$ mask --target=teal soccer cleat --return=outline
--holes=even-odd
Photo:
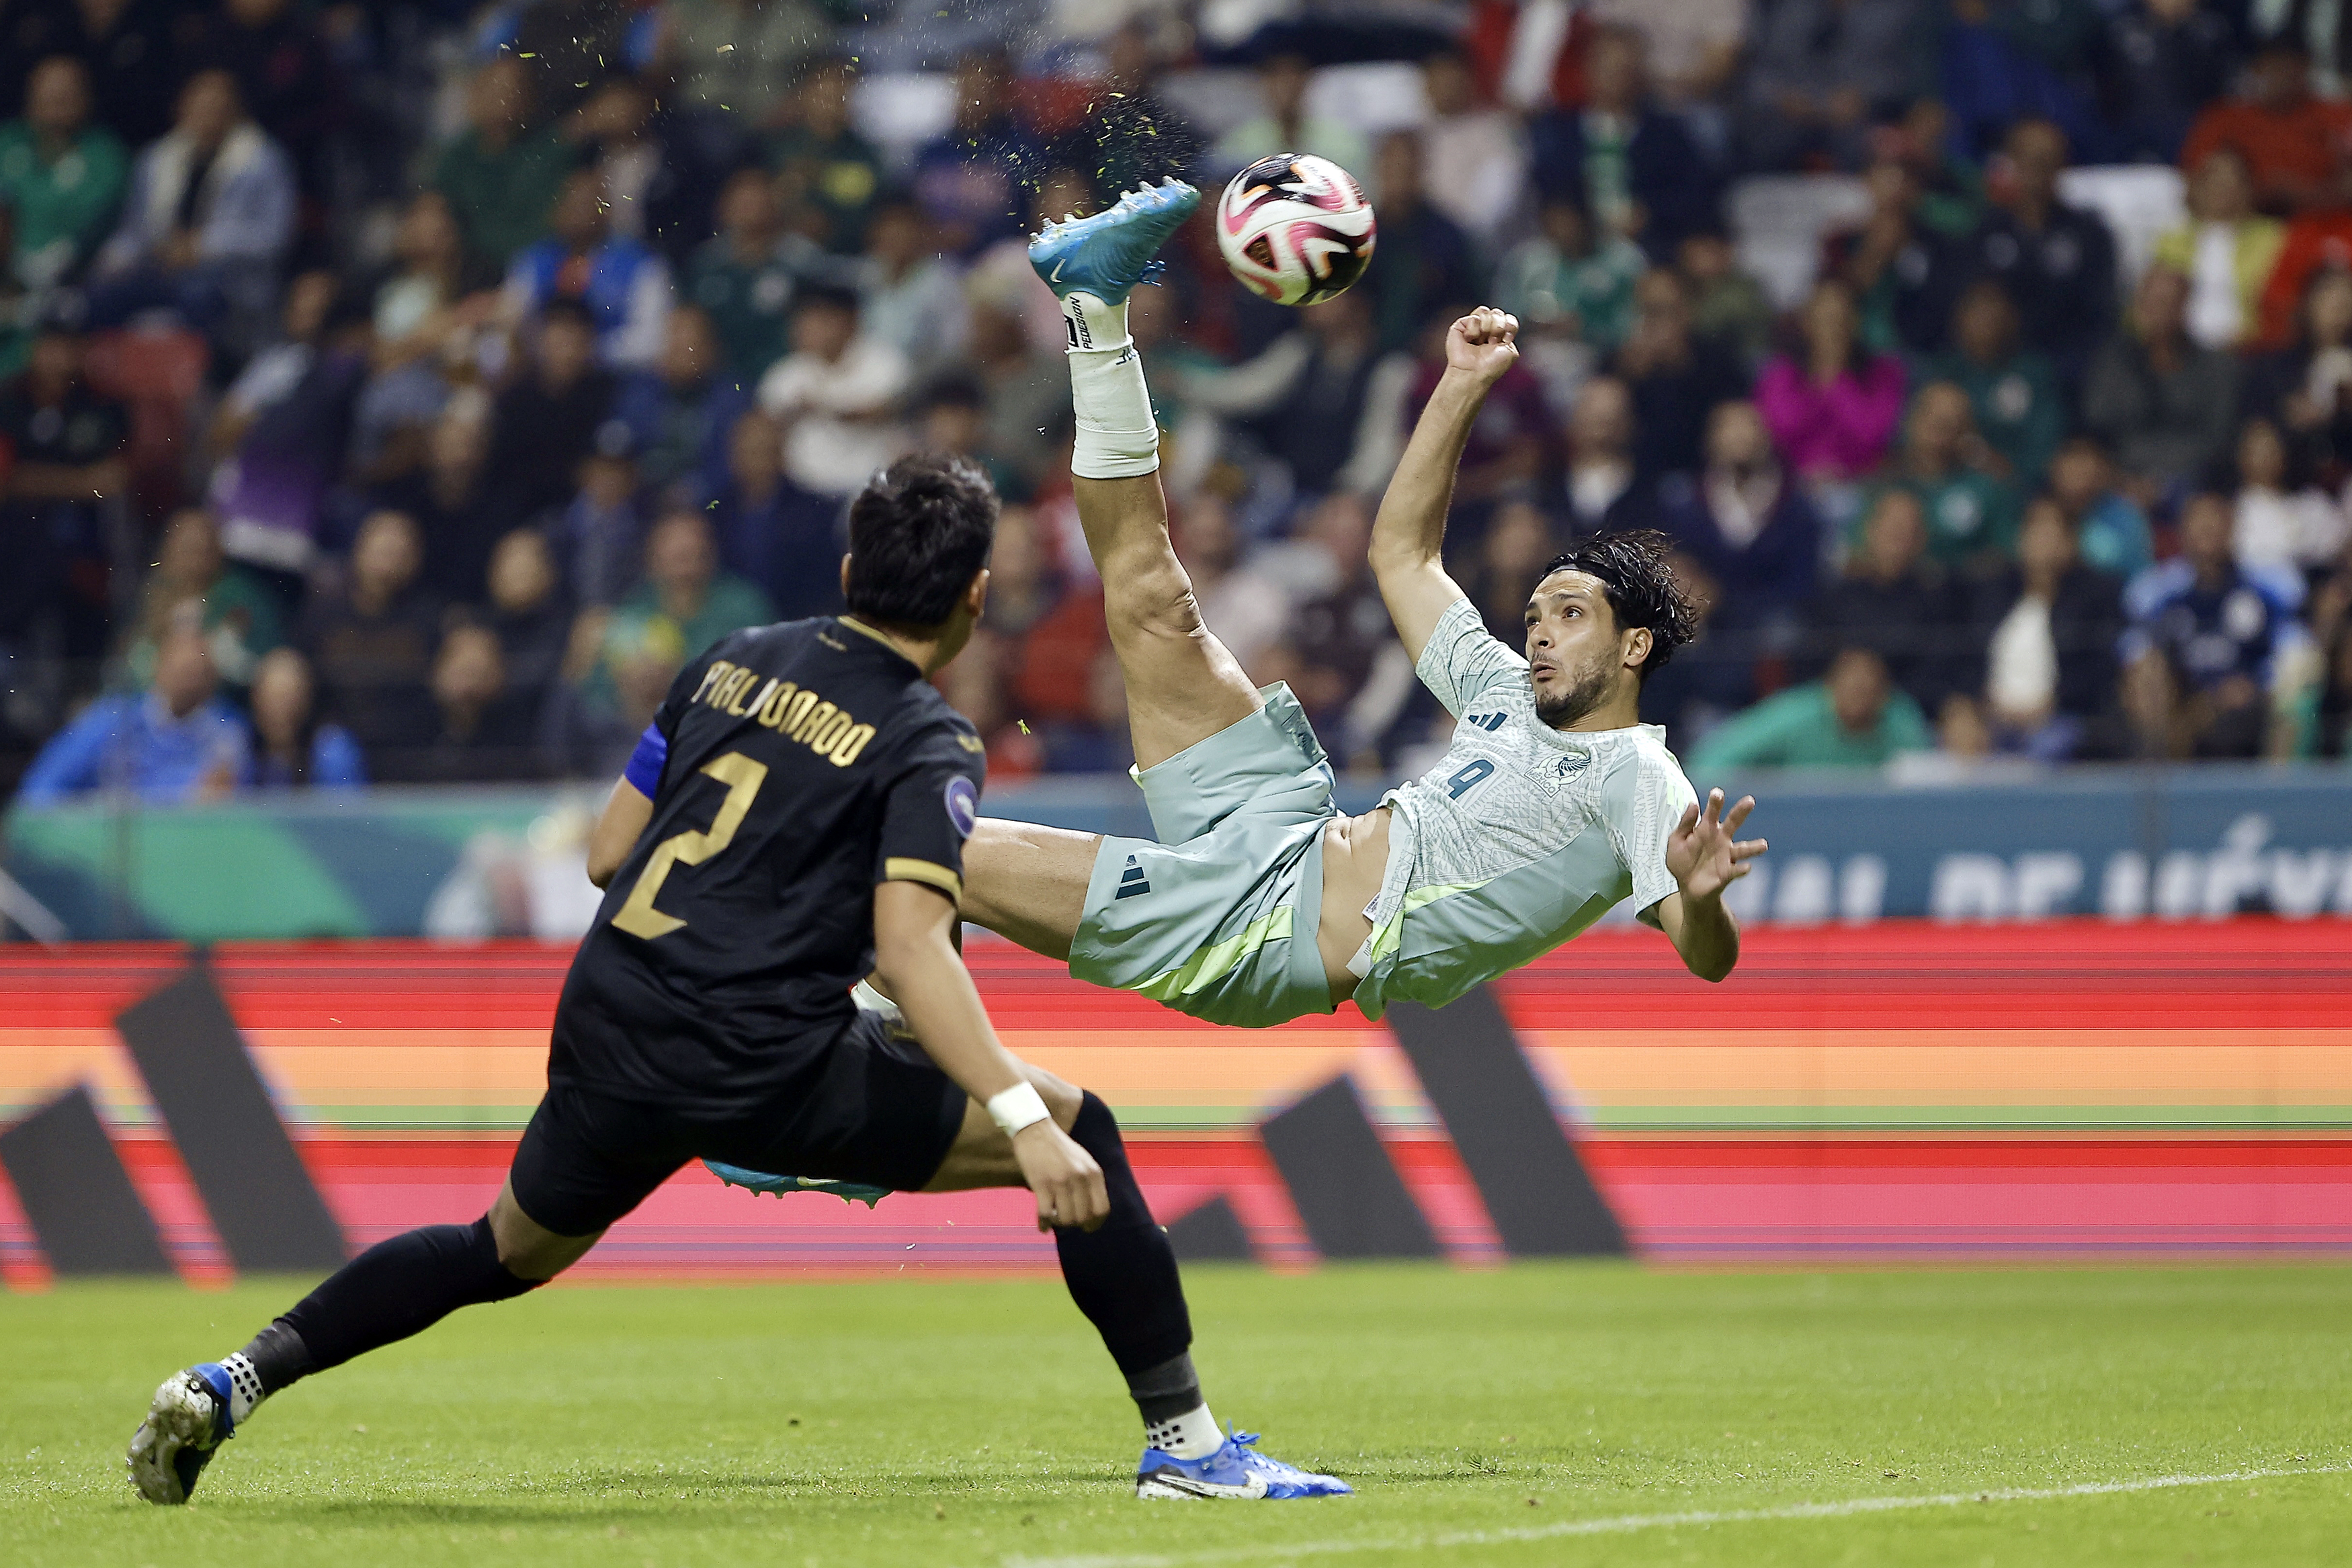
[[[725,1185],[742,1187],[757,1194],[763,1193],[781,1197],[796,1192],[814,1192],[830,1195],[847,1202],[863,1202],[871,1209],[893,1189],[848,1181],[772,1175],[706,1159],[701,1164]]]
[[[1148,185],[1124,195],[1108,210],[1091,216],[1050,224],[1029,242],[1028,254],[1033,267],[1059,298],[1081,291],[1114,307],[1124,302],[1136,286],[1157,276],[1163,266],[1153,258],[1163,243],[1197,208],[1201,195],[1193,186],[1173,178],[1160,185]]]

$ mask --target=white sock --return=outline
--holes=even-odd
[[[1226,1438],[1205,1402],[1187,1414],[1147,1423],[1147,1445],[1181,1459],[1201,1459],[1215,1452]]]
[[[1097,479],[1133,477],[1155,472],[1160,467],[1160,433],[1152,414],[1139,359],[1128,329],[1126,304],[1108,305],[1089,294],[1076,291],[1063,299],[1076,425],[1071,472],[1077,476]]]
[[[233,1426],[241,1426],[251,1413],[268,1397],[253,1363],[240,1351],[226,1357],[218,1364],[228,1375],[231,1384],[230,1417]]]

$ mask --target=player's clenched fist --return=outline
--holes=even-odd
[[[1448,331],[1447,361],[1450,367],[1473,373],[1489,383],[1501,376],[1517,359],[1516,338],[1519,324],[1516,317],[1496,308],[1483,307],[1456,320]]]
[[[1108,1203],[1104,1176],[1095,1159],[1050,1120],[1033,1124],[1013,1137],[1013,1151],[1024,1182],[1035,1195],[1040,1231],[1059,1228],[1097,1228],[1108,1216]]]

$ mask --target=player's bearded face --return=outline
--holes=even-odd
[[[1618,666],[1612,648],[1588,649],[1580,657],[1561,648],[1551,654],[1557,671],[1536,688],[1536,713],[1539,720],[1552,728],[1565,728],[1603,703]]]

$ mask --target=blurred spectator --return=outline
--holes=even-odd
[[[672,297],[668,271],[664,260],[641,243],[613,235],[599,172],[579,169],[566,178],[551,217],[551,235],[515,256],[505,285],[510,306],[519,314],[538,310],[555,298],[574,301],[587,309],[597,329],[600,356],[615,367],[650,368],[660,356]]]
[[[434,659],[430,685],[438,726],[424,746],[378,754],[376,774],[384,782],[439,783],[524,781],[540,775],[541,757],[531,741],[526,708],[509,694],[500,639],[488,626],[461,622],[446,632]]]
[[[701,111],[730,115],[748,126],[765,127],[779,122],[789,110],[793,82],[829,43],[826,18],[820,6],[806,0],[669,0],[662,8],[658,57],[675,79],[680,100]]]
[[[668,498],[701,503],[710,498],[725,466],[728,437],[740,415],[752,405],[745,380],[724,370],[712,322],[701,309],[688,305],[670,312],[657,367],[625,376],[616,395],[613,414],[629,426],[635,437],[643,483]]]
[[[46,744],[22,779],[16,800],[21,807],[38,810],[97,789],[127,791],[148,804],[165,805],[222,797],[233,789],[245,772],[249,742],[245,722],[216,694],[217,677],[197,607],[184,606],[158,641],[152,685],[145,691],[100,696]]]
[[[477,398],[453,399],[427,433],[424,465],[370,493],[376,508],[401,511],[417,520],[424,546],[425,583],[436,595],[459,603],[478,602],[488,561],[506,516],[488,471],[490,440],[490,424]]]
[[[1019,652],[1020,642],[1055,610],[1062,601],[1062,584],[1054,568],[1052,542],[1045,534],[1037,514],[1024,505],[1003,507],[990,564],[992,579],[982,622],[1008,660]]]
[[[9,274],[18,287],[36,292],[77,280],[112,224],[126,184],[129,162],[121,141],[106,126],[91,123],[89,71],[78,59],[58,55],[35,68],[26,88],[23,119],[0,127],[0,209],[5,209]]]
[[[2295,573],[2330,562],[2342,549],[2348,536],[2345,514],[2335,499],[2315,486],[2299,482],[2291,475],[2288,447],[2278,428],[2267,419],[2247,420],[2240,433],[2235,455],[2239,486],[2234,503],[2234,538],[2238,560],[2249,569],[2270,568]]]
[[[1157,33],[1141,18],[1130,18],[1105,41],[1102,51],[1104,71],[1092,87],[1092,103],[1080,123],[1063,137],[1063,155],[1091,170],[1101,187],[1114,194],[1175,175],[1214,189],[1216,183],[1200,165],[1204,147],[1198,131],[1157,88],[1160,67]]]
[[[2049,470],[2049,493],[2075,531],[2077,550],[2086,565],[2126,580],[2154,559],[2153,540],[2147,516],[2138,504],[2117,489],[2114,470],[2105,450],[2095,438],[2077,435],[2061,445]]]
[[[153,569],[143,587],[138,622],[123,651],[123,671],[133,685],[144,687],[152,681],[160,644],[184,612],[193,605],[211,651],[213,666],[222,683],[237,689],[252,685],[259,660],[284,641],[283,602],[267,584],[224,558],[218,528],[211,514],[198,507],[175,513],[163,531]]]
[[[2055,360],[2064,376],[2076,377],[2116,320],[2116,249],[2105,221],[2094,212],[2067,204],[2058,197],[2058,178],[2067,165],[2068,141],[2058,126],[2045,120],[2020,120],[2005,140],[2002,163],[1987,185],[1993,203],[1971,241],[1976,264],[2001,281],[2019,310],[2026,340]]]
[[[1693,334],[1686,287],[1678,274],[1660,267],[1645,274],[1637,286],[1637,316],[1633,329],[1611,362],[1612,371],[1626,382],[1633,394],[1636,427],[1635,464],[1647,477],[1694,470],[1703,463],[1706,423],[1717,404],[1747,397],[1751,379],[1728,350]]]
[[[842,607],[838,569],[843,552],[839,502],[806,491],[785,476],[782,465],[783,444],[776,423],[755,409],[739,417],[729,436],[727,477],[709,512],[723,569],[760,587],[774,602],[782,620],[838,612]]]
[[[125,455],[131,422],[124,407],[91,389],[84,374],[86,342],[79,334],[53,320],[37,331],[24,371],[0,386],[0,445],[11,450],[14,462],[0,472],[0,555],[9,569],[0,576],[0,647],[56,639],[68,655],[95,659],[103,649],[108,550],[102,511],[125,500],[131,478]]]
[[[1549,562],[1561,553],[1561,543],[1547,516],[1531,503],[1509,502],[1498,508],[1476,547],[1477,553],[1470,570],[1463,574],[1465,590],[1491,635],[1515,649],[1524,646],[1527,632],[1525,614],[1529,598]]]
[[[2189,222],[2159,236],[2154,252],[2157,262],[2180,271],[2190,283],[2187,326],[2191,338],[2205,348],[2228,350],[2252,342],[2260,335],[2260,302],[2284,242],[2285,225],[2253,210],[2253,189],[2243,153],[2226,142],[2210,150],[2189,173],[2187,193]]]
[[[1979,577],[2013,553],[2019,519],[2017,496],[2009,486],[1986,470],[1987,446],[1975,427],[1968,393],[1953,382],[1937,382],[1919,389],[1906,423],[1903,445],[1887,469],[1885,484],[1908,490],[1918,498],[1928,530],[1929,555],[1944,567]]]
[[[1523,336],[1554,332],[1590,345],[1605,354],[1616,349],[1633,327],[1636,284],[1648,265],[1643,250],[1623,236],[1594,226],[1575,189],[1547,196],[1540,213],[1540,232],[1514,246],[1503,258],[1493,287],[1497,305],[1520,318]]]
[[[1963,244],[1923,220],[1920,183],[1910,164],[1891,156],[1874,162],[1864,175],[1873,204],[1870,214],[1859,227],[1834,231],[1824,239],[1822,276],[1842,277],[1854,292],[1860,314],[1860,338],[1874,351],[1927,355],[1946,349],[1955,298],[1969,265]]]
[[[1491,243],[1506,223],[1517,214],[1526,186],[1528,157],[1517,124],[1507,111],[1479,103],[1469,63],[1460,53],[1448,49],[1432,55],[1423,61],[1423,82],[1432,118],[1421,129],[1432,203],[1465,231],[1480,241]]]
[[[2241,57],[2237,37],[2224,8],[2197,0],[2131,0],[2111,15],[2102,87],[2106,117],[2116,135],[2116,156],[2122,162],[2174,161],[2197,113],[2226,92]]]
[[[409,200],[394,236],[392,267],[376,287],[372,306],[378,342],[388,354],[402,357],[428,352],[440,346],[439,328],[447,322],[445,314],[472,296],[498,286],[501,274],[467,250],[458,219],[447,197],[436,190],[425,190]]]
[[[989,402],[978,380],[970,376],[951,375],[926,387],[917,402],[916,444],[920,449],[965,457],[982,468],[1003,498],[1016,502],[1025,501],[1031,495],[1031,478],[992,451],[988,432]]]
[[[1600,21],[1636,35],[1645,47],[1648,63],[1659,98],[1670,108],[1686,114],[1721,99],[1733,82],[1746,39],[1748,9],[1738,0],[1597,0],[1592,11]],[[1587,56],[1588,90],[1591,64]]]
[[[1264,117],[1244,121],[1225,133],[1215,144],[1213,159],[1222,169],[1236,170],[1258,159],[1284,152],[1302,152],[1322,157],[1340,165],[1367,185],[1377,201],[1386,194],[1364,177],[1371,172],[1370,149],[1358,132],[1341,120],[1307,113],[1305,101],[1312,78],[1312,65],[1303,55],[1284,51],[1270,55],[1259,65],[1259,83],[1265,108]]]
[[[1053,455],[1056,439],[1053,434],[1071,414],[1069,371],[1059,354],[1046,355],[1036,350],[1023,319],[1010,302],[976,287],[969,303],[968,357],[983,402],[982,449],[994,463],[1012,471],[1014,495],[1031,495]]]
[[[1863,166],[1868,132],[1873,121],[1891,118],[1920,88],[1922,32],[1930,17],[1914,0],[1784,0],[1763,10],[1754,38],[1737,141],[1748,167],[1764,170],[1796,168],[1818,160],[1846,170]]]
[[[1779,314],[1759,280],[1741,267],[1730,235],[1718,224],[1707,223],[1686,234],[1678,248],[1676,264],[1691,305],[1692,327],[1696,335],[1728,349],[1744,367],[1759,368],[1768,353]]]
[[[0,71],[11,75],[47,57],[63,54],[80,59],[89,74],[96,119],[133,147],[163,135],[171,123],[173,93],[186,68],[174,36],[189,8],[137,0],[55,0],[8,6],[11,49],[0,51]]]
[[[728,371],[750,383],[785,352],[788,319],[801,277],[782,227],[772,179],[758,169],[744,169],[731,174],[722,188],[718,205],[718,234],[697,249],[686,271],[682,298],[708,314],[718,336]]]
[[[2336,759],[2352,758],[2352,624],[2339,623],[2326,648],[2324,674],[2317,703],[2314,748],[2317,756]]]
[[[92,325],[116,325],[146,309],[171,308],[199,331],[246,344],[268,314],[280,264],[294,236],[297,200],[292,165],[286,152],[247,117],[234,77],[211,69],[193,76],[180,93],[174,130],[139,152],[120,225],[97,256],[89,308]]]
[[[2218,147],[2231,146],[2242,156],[2252,175],[2255,203],[2265,211],[2284,215],[2322,202],[2333,182],[2343,145],[2352,134],[2352,105],[2313,95],[2311,59],[2301,44],[2283,36],[2262,45],[2243,79],[2244,95],[2210,103],[2197,118],[2179,151],[2182,168],[2195,172]]]
[[[1375,378],[1393,377],[1400,397],[1412,371],[1409,360],[1384,358],[1375,333],[1370,302],[1360,288],[1295,312],[1297,326],[1253,358],[1227,370],[1185,376],[1184,395],[1193,405],[1248,425],[1269,455],[1286,465],[1297,491],[1313,496],[1333,487],[1376,490],[1393,464],[1398,433],[1379,413],[1383,403],[1392,411],[1401,404],[1375,396]]]
[[[250,701],[254,746],[244,782],[247,789],[267,791],[303,789],[363,789],[369,782],[364,758],[349,729],[319,717],[312,670],[300,653],[291,647],[278,647],[263,657],[255,668]]]
[[[446,196],[427,189],[410,200],[394,232],[392,267],[377,282],[373,299],[373,371],[362,387],[355,407],[348,468],[353,483],[383,484],[412,475],[422,465],[432,429],[450,402],[456,380],[476,358],[497,309],[497,274],[467,251]]]
[[[321,708],[350,730],[373,765],[388,753],[425,744],[435,731],[428,682],[441,617],[441,603],[420,583],[421,541],[415,521],[404,514],[385,510],[366,517],[354,541],[344,580],[314,586],[303,608],[297,641],[307,651],[322,694]]]
[[[2247,413],[2273,420],[2286,436],[2294,460],[2308,472],[2333,474],[2352,464],[2352,273],[2330,267],[2313,274],[2302,301],[2292,345],[2253,359],[2247,367],[2243,407]]]
[[[486,266],[503,273],[513,255],[541,237],[574,157],[572,150],[550,130],[534,127],[530,67],[510,55],[501,54],[480,68],[467,86],[467,99],[468,128],[441,151],[428,183],[447,199],[471,252]]]
[[[486,604],[481,622],[499,639],[507,691],[520,714],[537,714],[559,677],[570,632],[571,617],[562,591],[561,574],[544,534],[534,528],[517,528],[497,541],[488,567]]]
[[[2107,342],[2091,363],[2083,392],[2082,423],[2111,447],[2123,472],[2150,497],[2192,480],[2224,455],[2235,423],[2241,371],[2235,357],[2196,345],[2186,334],[2187,280],[2175,269],[2153,265],[2142,277],[2134,296],[2129,325]]]
[[[256,356],[224,397],[212,440],[221,457],[212,475],[207,496],[220,516],[223,542],[230,556],[270,571],[292,574],[308,569],[314,553],[330,487],[341,478],[361,389],[369,372],[372,329],[357,300],[345,298],[337,275],[324,271],[303,274],[286,292],[281,340]]]
[[[897,420],[898,402],[908,390],[912,373],[904,354],[886,340],[863,329],[857,296],[845,289],[814,287],[803,291],[792,321],[793,352],[768,370],[756,389],[760,408],[783,428],[784,471],[803,488],[832,497],[848,497],[906,448],[906,435]]]
[[[1692,757],[1692,769],[1713,778],[1752,768],[1865,768],[1881,767],[1902,753],[1930,750],[1935,744],[1920,706],[1890,681],[1885,662],[1869,648],[1849,647],[1838,651],[1823,678],[1780,692],[1720,723],[1700,742]]]
[[[868,229],[868,242],[857,278],[864,317],[875,337],[895,348],[912,367],[928,368],[962,356],[969,340],[966,301],[960,272],[950,261],[934,252],[925,214],[912,202],[900,198],[885,201],[875,209]]]
[[[1017,237],[1027,204],[1021,193],[1021,181],[1041,172],[1042,149],[1013,120],[1011,64],[1001,51],[984,50],[968,54],[957,63],[954,78],[955,110],[951,129],[919,152],[913,172],[913,191],[938,228],[942,247],[969,257],[999,240]]]
[[[509,45],[514,57],[530,67],[534,97],[551,115],[560,115],[574,109],[606,80],[636,64],[629,37],[635,20],[635,8],[595,0],[527,0],[517,9],[511,35],[494,41]]]
[[[1658,511],[1654,480],[1636,465],[1637,427],[1633,394],[1622,380],[1600,375],[1586,382],[1571,413],[1568,430],[1570,456],[1565,488],[1565,516],[1570,538],[1584,538],[1604,531],[1652,526]]]
[[[1864,515],[1863,536],[1843,575],[1825,585],[1807,610],[1805,647],[1800,673],[1820,670],[1839,648],[1866,647],[1876,653],[1895,683],[1926,712],[1937,712],[1960,678],[1958,667],[1964,653],[1967,608],[1944,571],[1928,558],[1928,527],[1919,498],[1909,488],[1889,487],[1879,491]]]
[[[2303,640],[2294,617],[2294,589],[2267,574],[2249,573],[2234,554],[2232,507],[2225,497],[2200,492],[2181,509],[2181,556],[2150,569],[2130,581],[2124,601],[2131,623],[2119,650],[2126,667],[2123,699],[2142,755],[2156,758],[2251,758],[2262,754],[2270,723],[2268,695],[2282,653]]]
[[[304,184],[323,193],[330,136],[339,128],[346,95],[311,7],[296,8],[289,0],[225,0],[215,16],[199,20],[184,58],[196,68],[225,70],[236,79],[246,105],[261,129],[300,163],[311,164],[314,177],[305,177]]]
[[[1674,660],[1644,679],[1638,696],[1642,719],[1666,727],[1668,746],[1680,753],[1695,747],[1726,718],[1756,701],[1759,642],[1750,618],[1712,574],[1694,558],[1678,551],[1671,559],[1672,570],[1696,612],[1696,623],[1691,639],[1676,649]]]
[[[1969,686],[1980,695],[1998,744],[2044,762],[2058,762],[2078,755],[2112,756],[2120,745],[2112,722],[2117,707],[2117,643],[2123,630],[2120,580],[2081,561],[2073,527],[2057,503],[2045,497],[2028,507],[2019,538],[2017,560],[1981,586],[1975,616],[1982,653],[1980,671]]]
[[[1957,385],[1967,394],[1976,431],[2000,461],[1995,472],[2026,485],[2045,472],[2066,429],[2067,416],[2055,367],[2046,356],[2021,345],[2016,309],[1998,282],[1986,277],[1965,290],[1953,312],[1952,350],[1927,362],[1923,373],[1931,381]]]
[[[1585,58],[1585,99],[1580,110],[1557,110],[1538,119],[1530,129],[1538,185],[1549,196],[1571,193],[1603,231],[1635,238],[1658,263],[1671,261],[1682,238],[1712,218],[1715,196],[1708,162],[1698,151],[1680,120],[1649,103],[1641,36],[1625,28],[1605,27],[1595,33]]]
[[[1379,241],[1361,281],[1349,294],[1368,296],[1374,305],[1374,324],[1380,347],[1388,351],[1410,347],[1424,323],[1453,301],[1480,297],[1471,248],[1463,230],[1425,198],[1423,142],[1415,132],[1400,130],[1381,138],[1377,159],[1379,185]]]
[[[1802,311],[1802,356],[1784,354],[1767,363],[1756,384],[1755,402],[1778,449],[1801,479],[1842,481],[1861,477],[1878,465],[1903,415],[1905,373],[1901,361],[1889,354],[1873,354],[1861,341],[1853,291],[1837,279],[1824,279],[1815,287]]]
[[[694,247],[712,235],[712,210],[724,170],[706,156],[699,138],[686,132],[677,117],[656,117],[656,100],[646,83],[621,77],[600,87],[573,118],[570,131],[586,143],[587,162],[596,174],[613,236],[650,246],[668,262],[683,263]]]
[[[2028,114],[2045,117],[2062,127],[2077,145],[2095,148],[2105,132],[2095,115],[2090,71],[2102,41],[2103,12],[2094,0],[2038,0],[2032,5],[1995,4],[1990,0],[1954,0],[1939,43],[1937,85],[1948,114],[1951,139],[1964,156],[1979,159],[1998,145],[2003,129]]]
[[[1173,535],[1179,556],[1190,577],[1202,616],[1245,671],[1254,671],[1268,649],[1280,639],[1293,612],[1290,597],[1270,579],[1248,570],[1241,561],[1241,536],[1224,502],[1212,495],[1196,496],[1182,506]]]
[[[611,413],[617,385],[614,375],[595,363],[596,324],[585,307],[573,300],[558,299],[541,312],[521,373],[499,394],[492,421],[488,471],[492,497],[488,513],[504,527],[565,502],[573,492],[576,471]]]
[[[834,252],[853,256],[864,246],[868,218],[884,193],[885,166],[882,153],[855,130],[851,116],[852,95],[858,80],[855,67],[845,59],[834,58],[818,61],[808,71],[797,92],[797,122],[781,131],[769,144],[769,161],[782,188],[784,201],[810,224],[810,237]]]
[[[1673,535],[1688,559],[1759,618],[1793,613],[1811,594],[1822,546],[1822,523],[1811,502],[1778,461],[1769,433],[1755,404],[1745,401],[1719,404],[1709,418],[1706,466],[1696,476],[1672,477],[1661,485],[1661,528]]]
[[[612,604],[634,584],[646,539],[635,437],[624,422],[614,418],[598,427],[592,448],[578,465],[578,491],[562,510],[543,521],[571,598],[588,606]]]
[[[1371,511],[1364,498],[1343,493],[1326,497],[1308,517],[1304,539],[1327,558],[1330,574],[1322,591],[1303,598],[1293,612],[1286,640],[1287,667],[1277,653],[1275,664],[1325,736],[1336,738],[1330,750],[1352,768],[1378,767],[1380,747],[1412,691],[1412,662],[1404,653],[1368,564]]]

